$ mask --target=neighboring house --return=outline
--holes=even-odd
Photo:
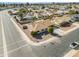
[[[25,15],[24,20],[33,20],[33,16],[26,16]]]
[[[62,6],[58,9],[64,11],[68,9],[67,6]]]
[[[70,10],[66,10],[64,11],[58,10],[56,13],[56,14],[63,15],[67,14],[69,11]]]
[[[29,16],[25,17],[23,17],[22,21],[21,18],[22,17],[16,16],[16,19],[22,24],[26,24],[32,22],[33,18],[34,17]]]
[[[59,10],[54,14],[63,15],[65,14],[64,11],[62,11]]]
[[[65,21],[66,21],[70,20],[70,16],[66,15],[65,15],[61,17],[55,17],[54,20],[55,24],[59,25],[61,23]]]
[[[71,19],[71,20],[75,21],[79,21],[79,14],[76,14],[72,16]]]

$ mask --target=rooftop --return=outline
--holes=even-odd
[[[33,31],[37,31],[48,27],[49,26],[54,24],[55,23],[48,19],[46,20],[40,20],[35,22],[31,24],[33,28],[32,29]]]

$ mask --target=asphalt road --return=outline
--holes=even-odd
[[[0,54],[1,56],[5,56],[4,53],[3,48],[4,50],[4,45],[6,45],[6,50],[8,57],[59,57],[63,56],[72,49],[69,47],[70,43],[74,42],[75,41],[79,41],[79,29],[78,29],[67,35],[59,39],[58,38],[59,43],[53,44],[50,43],[44,44],[40,46],[34,46],[30,45],[24,40],[19,32],[13,23],[12,24],[11,18],[8,14],[7,16],[7,13],[3,12],[1,14],[0,12],[0,17],[2,17],[0,20],[0,23],[1,21],[2,19],[3,29],[4,27],[4,32],[5,36],[4,34],[5,40],[5,44],[2,43],[3,39],[2,36],[1,32],[2,34],[1,25],[2,27],[1,23],[0,24],[0,33],[1,31],[0,36]]]
[[[7,53],[8,52],[8,56],[36,56],[34,54],[33,55],[29,45],[28,45],[25,40],[23,40],[23,38],[21,36],[16,27],[14,26],[14,24],[11,22],[10,17],[6,14],[5,13],[2,13],[1,16],[2,16],[3,26],[4,27],[5,38],[6,38]],[[24,46],[27,47],[24,49],[16,51],[18,48],[24,47]],[[15,53],[12,53],[13,51],[15,51]],[[17,52],[17,53],[16,53]]]

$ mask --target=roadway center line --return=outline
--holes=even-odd
[[[8,57],[7,49],[5,36],[3,24],[2,17],[1,15],[1,20],[2,30],[2,34],[3,44],[4,56],[4,57]]]

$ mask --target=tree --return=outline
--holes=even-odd
[[[19,12],[22,13],[26,13],[26,10],[22,8],[23,9],[19,9]]]
[[[72,9],[72,5],[70,5],[66,7],[69,9]]]
[[[53,33],[53,27],[48,27],[48,30],[46,30],[50,33]]]
[[[38,19],[34,16],[33,19],[33,21]]]
[[[79,14],[79,11],[75,11],[76,14]]]
[[[29,5],[30,5],[28,1],[26,4]]]
[[[2,7],[5,7],[5,3],[2,3]]]
[[[69,13],[70,15],[77,14],[79,13],[78,11],[70,10]]]
[[[42,6],[42,9],[46,8],[44,7],[46,6]]]

